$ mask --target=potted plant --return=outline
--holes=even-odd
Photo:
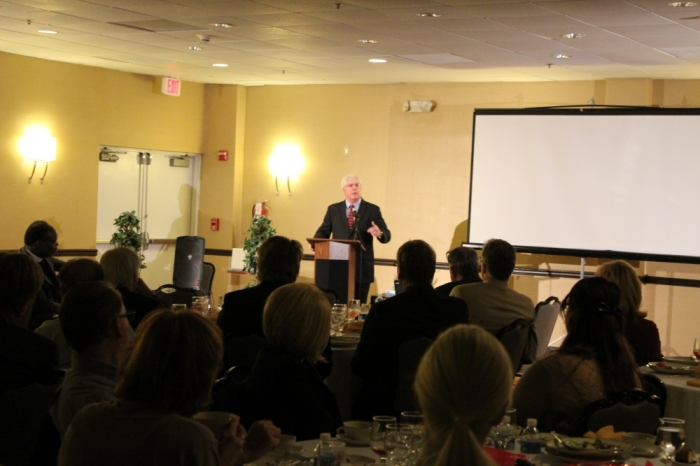
[[[271,221],[264,214],[267,210],[263,203],[258,203],[263,205],[256,209],[252,222],[246,234],[244,245],[244,265],[243,270],[255,276],[257,272],[257,250],[264,240],[276,234],[276,229],[271,227]],[[257,284],[257,278],[249,285],[253,286]]]
[[[140,222],[134,211],[128,212],[122,213],[115,219],[114,224],[117,228],[117,230],[110,239],[110,243],[117,247],[125,247],[135,251],[141,260],[141,268],[146,268],[145,257],[141,252],[144,241],[143,235],[140,231]]]

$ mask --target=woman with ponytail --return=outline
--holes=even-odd
[[[536,361],[524,374],[514,392],[514,405],[521,419],[536,418],[541,431],[555,431],[568,435],[583,435],[578,422],[585,406],[597,400],[611,397],[617,393],[641,387],[640,377],[631,349],[623,333],[623,317],[619,307],[621,293],[617,285],[601,277],[594,277],[578,281],[563,302],[564,319],[568,333],[559,350]]]
[[[492,426],[499,423],[509,402],[513,377],[510,361],[503,347],[497,339],[480,327],[462,324],[453,327],[443,333],[423,357],[416,376],[415,388],[418,402],[424,415],[425,427],[425,441],[422,454],[417,463],[418,466],[453,466],[457,465],[490,466],[495,465],[483,450],[482,445]]]

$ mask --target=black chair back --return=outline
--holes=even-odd
[[[666,388],[664,382],[655,375],[650,373],[644,373],[646,374],[641,374],[643,390],[652,395],[656,395],[660,401],[661,417],[664,416],[667,397]]]
[[[207,262],[203,262],[201,278],[200,285],[200,290],[205,294],[211,298],[211,294],[213,282],[216,270],[215,266],[211,263]]]
[[[622,431],[629,432],[639,432],[655,434],[658,426],[658,420],[661,416],[660,398],[639,389],[635,389],[620,393],[612,397],[596,401],[590,404],[584,409],[581,419],[582,432],[591,431],[596,431],[605,426],[612,425],[616,432]]]
[[[422,358],[434,341],[434,340],[425,337],[404,341],[399,347],[398,352],[398,377],[397,390],[394,403],[394,411],[398,413],[402,411],[411,411],[415,410],[415,394],[413,386],[418,367]]]
[[[514,374],[517,373],[521,366],[521,363],[530,334],[530,329],[534,323],[525,319],[518,319],[500,330],[495,334],[496,338],[502,343],[511,360],[512,369]]]
[[[535,309],[536,316],[534,324],[538,339],[537,349],[535,356],[537,358],[544,356],[547,350],[551,336],[561,309],[561,303],[557,297],[552,296],[543,301],[538,303]]]

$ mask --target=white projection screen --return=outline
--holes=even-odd
[[[522,252],[696,263],[700,260],[700,109],[673,110],[650,108],[586,109],[476,109],[474,115],[471,184],[467,243],[480,244],[493,237],[507,240]]]

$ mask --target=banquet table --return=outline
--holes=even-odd
[[[338,403],[342,420],[345,421],[351,420],[351,411],[352,403],[359,387],[360,379],[352,373],[351,366],[351,362],[356,350],[359,339],[359,333],[347,334],[341,343],[340,339],[331,338],[331,345],[333,353],[333,368],[331,373],[326,380],[326,384],[335,396]]]
[[[667,417],[677,418],[685,420],[686,440],[686,445],[697,452],[700,447],[700,388],[692,387],[687,385],[690,376],[684,375],[669,375],[653,372],[648,367],[644,367],[640,370],[645,373],[654,373],[658,378],[664,382],[666,388],[667,396],[665,415]]]
[[[537,455],[527,454],[526,458],[535,464],[543,465],[548,464],[552,466],[575,465],[581,464],[583,460],[563,460],[546,453],[542,453]],[[346,455],[354,455],[374,460],[376,464],[380,464],[379,457],[367,446],[362,447],[352,446],[345,446]],[[647,466],[648,462],[653,466],[665,466],[662,462],[660,457],[653,458],[639,457],[632,457],[624,461],[626,465]],[[304,448],[300,455],[307,458],[314,458],[314,449],[319,441],[317,440],[308,440],[297,443]],[[255,462],[256,466],[261,466],[290,464],[294,464],[293,460],[290,462],[280,461],[280,457],[274,457],[274,455],[269,455]],[[599,463],[602,466],[609,463],[607,460]],[[382,464],[392,465],[391,461]],[[519,451],[515,450],[510,453],[519,453]],[[348,465],[353,464],[348,461]]]

